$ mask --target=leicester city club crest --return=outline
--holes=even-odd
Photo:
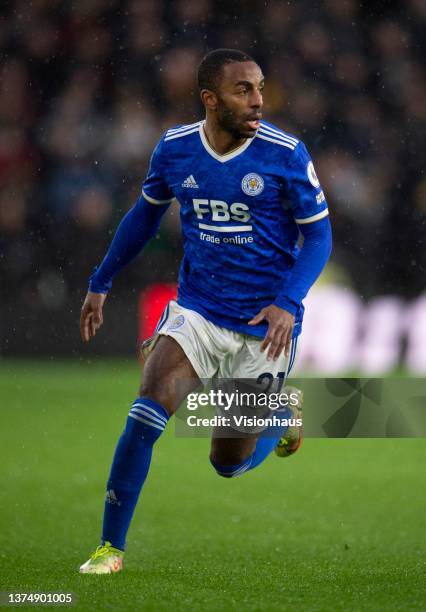
[[[185,322],[185,317],[182,315],[178,315],[171,323],[167,328],[167,331],[172,331],[176,330],[182,326]]]
[[[259,194],[263,191],[264,187],[264,181],[261,176],[255,173],[251,173],[244,176],[242,180],[241,186],[244,193],[250,196],[255,196]]]

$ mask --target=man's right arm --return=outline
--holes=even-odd
[[[135,205],[123,218],[118,228],[108,251],[100,266],[96,268],[90,279],[88,292],[82,308],[80,320],[80,332],[83,341],[88,341],[102,324],[102,310],[107,294],[111,287],[113,278],[123,267],[138,255],[149,240],[157,231],[162,217],[174,197],[165,177],[165,161],[167,157],[163,151],[163,140],[160,140],[152,155],[148,174],[144,182],[142,193]]]
[[[82,340],[87,341],[96,334],[103,321],[102,310],[107,294],[111,288],[113,278],[120,270],[140,253],[148,241],[154,236],[158,229],[163,215],[167,209],[169,205],[158,205],[148,202],[142,195],[133,207],[123,218],[118,227],[112,242],[101,264],[96,268],[89,281],[89,290],[82,308],[80,320],[80,329]]]
[[[157,205],[149,203],[142,195],[133,207],[123,218],[118,227],[112,242],[101,264],[96,268],[89,281],[89,291],[96,293],[107,293],[111,289],[113,277],[140,253],[146,244],[155,234],[158,230],[162,216],[167,209],[169,205]]]
[[[111,287],[113,276],[128,263],[138,255],[150,238],[154,236],[158,229],[162,216],[174,198],[173,194],[168,185],[165,168],[167,156],[164,150],[164,142],[162,138],[153,152],[147,176],[144,182],[141,196],[132,209],[125,215],[118,228],[112,243],[103,261],[90,278],[89,291],[99,293],[107,293]]]

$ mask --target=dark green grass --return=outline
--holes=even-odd
[[[0,365],[1,444],[0,527],[0,590],[73,592],[78,599],[78,610],[156,610],[327,610],[420,610],[426,608],[425,565],[426,513],[425,472],[426,440],[306,440],[300,453],[283,461],[272,455],[260,468],[238,479],[226,480],[215,475],[208,463],[209,440],[175,438],[172,426],[157,445],[151,470],[129,535],[125,573],[113,576],[80,576],[76,570],[98,543],[105,482],[115,443],[137,388],[138,367],[128,362],[63,363],[5,362]]]

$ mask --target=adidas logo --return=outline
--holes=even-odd
[[[111,489],[107,491],[106,498],[106,502],[111,504],[121,506],[121,501],[119,501],[113,489]]]
[[[187,177],[182,184],[182,187],[191,188],[199,188],[198,184],[197,184],[193,175],[191,175]]]

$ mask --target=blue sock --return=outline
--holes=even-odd
[[[256,447],[253,453],[241,463],[233,465],[224,465],[218,464],[212,461],[211,462],[217,473],[222,476],[228,478],[235,477],[253,469],[262,463],[275,447],[288,428],[288,425],[273,425],[265,430],[257,440]],[[276,415],[284,419],[288,419],[292,417],[288,409],[274,412]]]
[[[107,486],[103,525],[102,543],[109,542],[116,548],[124,551],[126,537],[138,498],[149,471],[153,446],[163,431],[169,419],[169,415],[163,407],[151,399],[142,397],[135,400],[128,416],[125,428],[117,445]]]
[[[251,462],[249,468],[249,470],[253,469],[262,463],[266,458],[274,449],[283,435],[284,435],[288,428],[288,425],[274,425],[267,428],[260,436],[257,441],[255,450],[251,457]],[[287,409],[282,410],[278,410],[274,412],[275,415],[283,419],[287,419],[291,418],[291,411]]]

